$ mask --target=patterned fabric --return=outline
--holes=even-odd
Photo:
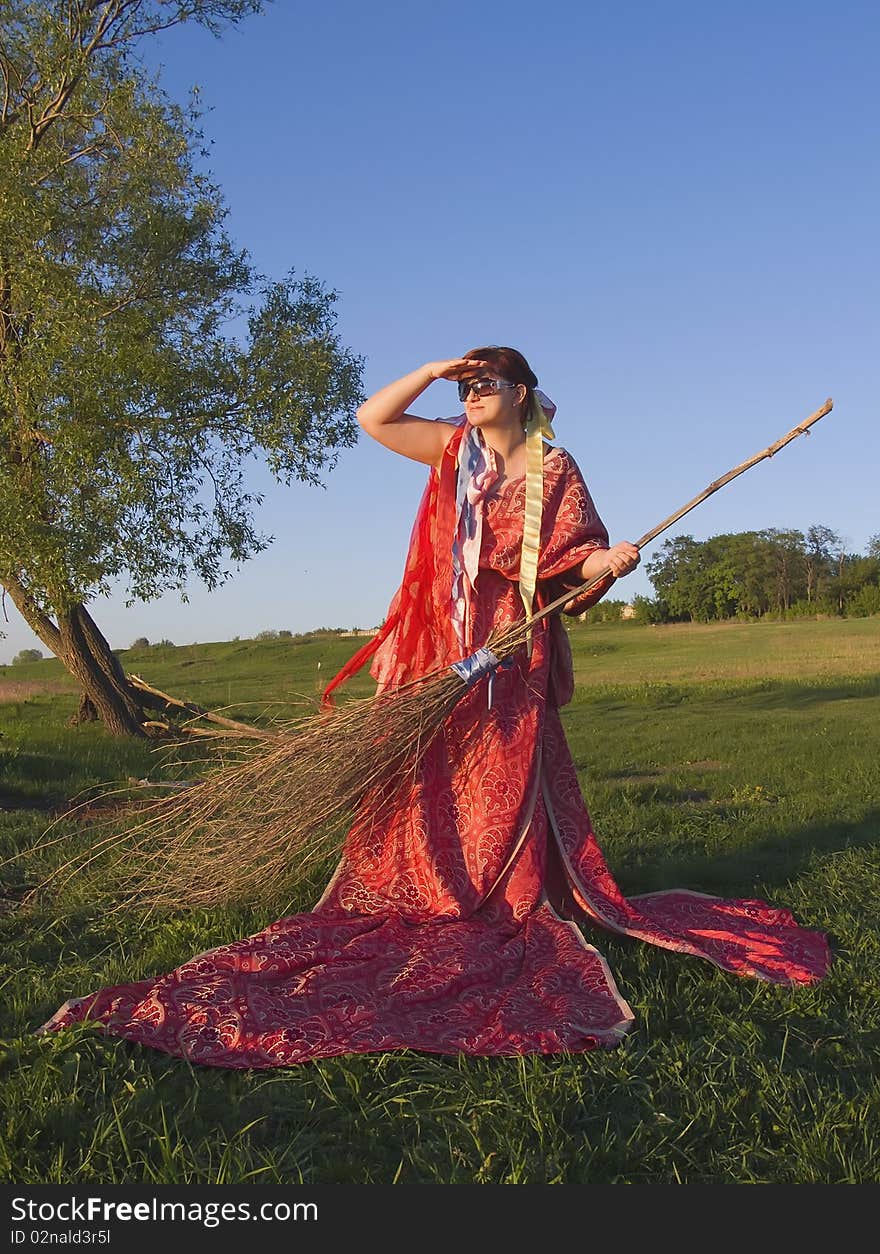
[[[394,812],[380,817],[366,800],[350,830],[337,870],[313,911],[280,920],[257,934],[197,956],[171,973],[101,990],[64,1006],[45,1027],[51,1031],[90,1018],[114,1034],[207,1066],[267,1069],[340,1054],[404,1049],[482,1055],[576,1052],[617,1043],[634,1022],[605,962],[577,925],[600,928],[706,959],[724,970],[787,985],[812,983],[824,975],[830,958],[824,936],[800,928],[789,913],[752,900],[724,900],[678,890],[624,899],[603,859],[581,795],[557,708],[571,697],[573,678],[566,634],[558,618],[535,627],[531,651],[518,649],[511,666],[495,673],[493,707],[487,708],[485,678],[470,686],[430,747]],[[456,476],[455,447],[431,478],[413,533],[405,576],[377,648],[361,651],[355,669],[373,656],[380,676],[395,682],[458,659],[458,643],[448,615]],[[543,604],[576,581],[572,570],[608,538],[572,457],[557,447],[545,457],[542,540],[536,600]],[[524,609],[516,586],[526,483],[513,479],[486,498],[473,624],[474,645],[484,646],[492,627],[522,619]],[[407,580],[422,581],[414,597]]]

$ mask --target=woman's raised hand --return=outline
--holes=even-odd
[[[408,411],[408,407],[436,379],[456,380],[465,377],[476,377],[489,364],[479,359],[459,358],[426,363],[407,375],[385,386],[368,398],[357,410],[357,420],[368,435],[393,451],[417,461],[436,467],[440,465],[446,447],[456,428],[455,420],[427,420]]]
[[[488,368],[489,363],[480,359],[460,358],[426,363],[426,367],[430,372],[432,380],[445,379],[455,381],[464,377],[483,367]]]

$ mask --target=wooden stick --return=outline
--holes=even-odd
[[[789,443],[800,435],[809,434],[809,429],[833,409],[833,401],[829,397],[824,404],[808,418],[775,443],[739,465],[709,485],[705,490],[636,541],[635,546],[640,550],[655,538],[711,495],[762,460],[773,456]],[[610,567],[606,567],[603,571],[583,584],[571,589],[527,620],[526,626],[540,621],[572,600],[595,587],[613,572]]]

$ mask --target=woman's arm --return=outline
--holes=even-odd
[[[406,412],[408,406],[436,379],[456,380],[486,367],[488,363],[475,359],[451,359],[427,363],[376,392],[361,405],[357,412],[358,422],[366,433],[389,449],[419,462],[439,467],[446,446],[456,428],[454,424],[428,420]]]
[[[606,595],[618,575],[628,574],[639,562],[639,551],[628,541],[608,548],[597,547],[578,565],[572,567],[561,575],[556,577],[555,586],[550,589],[550,599],[554,599],[566,591],[572,591],[599,575],[604,570],[610,568],[615,572],[595,586],[591,592],[577,596],[563,606],[563,612],[569,615],[579,615]]]

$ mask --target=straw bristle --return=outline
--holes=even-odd
[[[366,804],[375,822],[412,786],[427,748],[469,686],[446,666],[418,680],[365,699],[353,700],[292,723],[275,723],[263,740],[247,739],[235,744],[230,762],[228,733],[220,733],[223,756],[210,763],[200,779],[158,800],[135,803],[94,825],[94,842],[53,871],[30,896],[61,887],[88,868],[100,863],[105,889],[119,905],[145,909],[205,908],[239,902],[252,904],[276,892],[289,892],[331,857],[339,858],[352,817]],[[489,646],[501,662],[525,642],[531,626],[526,620],[492,634]],[[63,836],[36,848],[65,841]]]
[[[269,739],[235,745],[236,761],[220,761],[200,780],[158,800],[129,807],[128,821],[120,825],[119,814],[96,825],[96,841],[49,874],[35,892],[58,887],[100,861],[106,886],[119,904],[150,909],[201,908],[263,899],[275,890],[287,891],[320,863],[340,854],[348,825],[360,806],[368,801],[371,814],[379,816],[412,781],[430,742],[467,687],[446,668],[417,682],[309,716],[295,724],[276,724]]]

